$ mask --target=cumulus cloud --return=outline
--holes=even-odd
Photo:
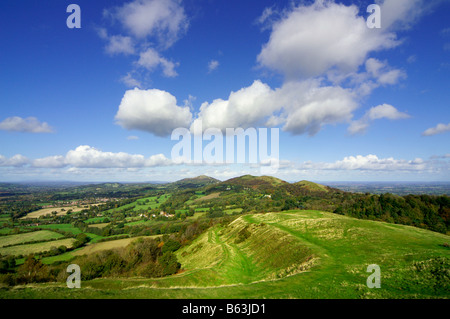
[[[399,44],[394,33],[367,28],[366,21],[364,17],[358,15],[359,10],[355,5],[347,6],[329,1],[317,1],[311,5],[307,6],[301,5],[286,13],[283,18],[273,24],[269,41],[263,47],[257,59],[260,65],[279,72],[288,79],[318,76],[333,68],[345,73],[353,72],[364,63],[370,52],[394,47]]]
[[[29,164],[30,160],[24,156],[19,154],[17,154],[10,158],[6,158],[5,156],[1,155],[0,156],[0,167],[22,167],[28,164]]]
[[[116,8],[109,12],[115,18],[119,20],[123,26],[129,33],[138,38],[156,37],[159,41],[160,45],[166,48],[171,46],[177,40],[179,36],[185,32],[188,26],[188,20],[183,8],[178,0],[136,0],[125,4],[121,7]]]
[[[307,133],[311,136],[315,135],[321,130],[323,126],[349,122],[351,120],[353,111],[357,109],[358,105],[355,99],[354,93],[350,90],[335,86],[321,86],[320,81],[306,81],[304,82],[289,82],[276,91],[274,100],[279,102],[282,109],[281,117],[285,117],[286,120],[283,129],[296,135]]]
[[[397,120],[411,118],[408,114],[400,112],[394,107],[388,104],[384,104],[372,108],[366,112],[364,116],[360,119],[352,122],[348,129],[351,134],[361,134],[365,132],[370,125],[372,121],[382,119]]]
[[[192,117],[189,107],[183,107],[177,106],[177,101],[174,96],[167,92],[155,89],[147,90],[141,90],[137,88],[133,90],[127,90],[120,104],[119,109],[115,117],[118,124],[124,128],[130,130],[140,130],[148,132],[161,137],[169,136],[175,128],[182,127],[189,127]]]
[[[39,133],[52,133],[53,129],[45,122],[40,122],[37,118],[33,117],[23,118],[16,116],[7,118],[0,123],[0,130],[15,132]]]
[[[250,86],[243,88],[238,91],[230,93],[228,100],[216,99],[210,103],[205,102],[201,105],[199,114],[194,123],[201,121],[204,129],[211,128],[217,128],[222,129],[239,127],[246,128],[260,124],[266,116],[270,116],[275,108],[268,103],[273,93],[272,89],[267,85],[258,80]]]
[[[163,74],[167,77],[175,77],[179,74],[175,71],[176,64],[160,56],[160,54],[155,50],[150,48],[140,53],[140,58],[136,63],[140,66],[145,68],[150,71],[152,71],[156,68],[160,66],[163,70]]]
[[[382,19],[382,23],[381,25],[383,29],[407,29],[411,27],[420,17],[434,7],[440,0],[424,1],[426,0],[378,0],[375,2],[381,5]]]
[[[324,126],[351,122],[350,133],[365,132],[371,121],[382,118],[393,119],[406,118],[405,114],[386,104],[372,109],[359,121],[352,121],[354,111],[359,107],[360,99],[377,87],[396,84],[407,75],[404,71],[390,67],[388,62],[369,57],[370,53],[395,47],[400,44],[394,31],[401,25],[405,26],[410,20],[405,16],[413,10],[416,17],[420,16],[421,10],[411,9],[410,5],[403,1],[397,6],[389,0],[383,1],[381,5],[393,10],[383,29],[369,29],[366,24],[366,17],[359,14],[359,8],[354,5],[347,6],[326,0],[317,0],[310,5],[300,4],[282,12],[267,8],[257,22],[261,24],[271,24],[270,38],[257,57],[258,63],[262,66],[278,72],[286,77],[284,83],[278,88],[272,88],[259,80],[254,81],[251,85],[230,93],[227,99],[218,99],[202,103],[193,123],[190,110],[177,107],[175,98],[169,93],[156,90],[147,92],[147,98],[124,98],[116,118],[117,122],[125,128],[143,130],[159,136],[166,136],[174,127],[188,127],[201,122],[203,129],[212,128],[224,129],[241,127],[245,128],[259,126],[280,127],[285,131],[297,135],[303,134],[316,135]],[[150,70],[161,66],[168,77],[174,71],[175,64],[162,58],[156,50],[150,48],[140,54],[140,58],[137,64]],[[211,61],[208,66],[210,71],[218,66],[218,61]],[[157,93],[165,98],[156,98]],[[136,95],[144,95],[140,90]],[[395,27],[396,21],[401,21]]]
[[[162,154],[153,155],[147,158],[139,154],[130,154],[123,152],[105,152],[96,148],[86,145],[82,145],[72,150],[68,151],[65,156],[59,155],[42,158],[31,161],[25,158],[17,158],[5,159],[0,156],[0,166],[13,166],[12,163],[18,163],[22,166],[26,164],[30,164],[34,167],[39,168],[61,168],[66,167],[75,168],[139,168],[171,165],[171,161]]]
[[[121,152],[122,153],[103,152],[99,150],[86,145],[78,147],[74,150],[69,151],[66,156],[66,163],[72,166],[77,167],[97,168],[116,167],[124,167],[123,165],[128,162],[129,167],[134,167],[137,165],[142,165],[144,158],[142,155],[131,155]]]
[[[106,52],[111,55],[120,54],[130,55],[135,53],[134,43],[131,37],[119,35],[109,36],[106,29],[102,28],[98,30],[99,36],[107,42],[105,49]]]
[[[427,129],[427,130],[422,133],[423,136],[432,136],[440,134],[443,134],[450,131],[450,123],[448,124],[441,124],[443,123],[439,124],[435,127]]]
[[[51,156],[39,159],[36,159],[32,161],[32,165],[33,167],[44,168],[61,168],[66,166],[67,165],[65,159],[65,157],[60,155],[56,155],[58,156]]]
[[[118,22],[121,27],[120,34],[112,35],[108,35],[106,28],[100,28],[98,31],[99,36],[106,42],[105,50],[108,54],[113,55],[122,54],[127,55],[131,55],[138,58],[133,67],[142,67],[151,72],[161,67],[164,76],[169,77],[174,77],[178,75],[175,69],[178,65],[167,58],[163,57],[161,52],[169,48],[184,34],[188,27],[189,23],[186,15],[180,1],[176,0],[135,0],[104,11],[104,16],[110,18],[111,21]],[[141,87],[141,81],[131,76],[129,72],[126,76],[121,79],[124,84],[130,87]]]
[[[262,125],[267,126],[282,126],[283,130],[297,135],[307,133],[311,135],[317,134],[324,125],[341,123],[350,121],[353,111],[358,107],[353,98],[353,92],[339,87],[325,86],[320,86],[320,80],[311,80],[299,82],[290,82],[285,84],[280,88],[274,90],[264,83],[258,80],[250,86],[235,92],[231,92],[227,100],[217,99],[210,103],[205,102],[201,105],[199,114],[194,123],[201,121],[204,129],[211,128],[217,128],[222,129],[239,127],[246,128]]]
[[[370,58],[366,61],[365,66],[367,71],[372,77],[376,79],[377,83],[381,85],[392,85],[397,84],[400,79],[406,78],[406,74],[404,71],[397,69],[390,69],[386,62],[382,62],[374,58]]]

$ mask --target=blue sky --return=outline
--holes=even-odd
[[[201,121],[204,128],[280,128],[278,170],[273,175],[289,181],[307,180],[320,181],[448,181],[450,177],[450,115],[449,106],[450,76],[450,3],[444,0],[300,1],[135,0],[119,1],[56,0],[38,1],[17,0],[0,2],[0,181],[57,180],[95,181],[170,181],[202,174],[224,179],[245,174],[260,175],[263,164],[200,164],[176,163],[170,154],[177,141],[171,140],[171,132],[178,127],[188,127]],[[367,5],[377,3],[381,9],[381,29],[367,28]],[[81,10],[81,28],[69,29],[65,23],[70,14],[65,11],[70,3],[78,4]]]

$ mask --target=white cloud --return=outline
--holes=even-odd
[[[410,161],[406,160],[398,160],[391,157],[383,159],[373,154],[365,156],[359,155],[346,157],[342,160],[337,161],[333,163],[318,163],[306,162],[300,165],[299,169],[329,170],[335,170],[352,171],[356,170],[363,171],[421,171],[428,168],[428,163],[419,158]]]
[[[141,90],[137,88],[133,90],[128,90],[123,97],[115,118],[118,124],[124,128],[130,130],[134,129],[149,132],[157,136],[163,137],[170,135],[175,128],[182,127],[188,127],[192,119],[192,115],[188,107],[183,107],[177,106],[177,102],[174,96],[167,92],[155,89],[147,90]]]
[[[365,17],[358,15],[358,9],[355,5],[347,6],[329,1],[318,1],[309,6],[301,5],[286,13],[283,18],[273,24],[269,41],[263,47],[257,59],[261,65],[279,72],[289,79],[314,76],[318,76],[334,68],[344,73],[355,72],[359,66],[363,64],[370,52],[391,48],[398,45],[395,34],[367,28]]]
[[[365,66],[367,71],[372,77],[376,79],[377,83],[381,85],[392,85],[397,84],[399,80],[406,77],[406,75],[404,71],[396,69],[390,69],[386,62],[382,62],[373,58],[371,58],[366,61]]]
[[[0,156],[0,167],[22,167],[30,163],[29,159],[22,155],[18,154],[10,158],[6,158],[5,156],[1,155]]]
[[[105,152],[87,145],[82,145],[70,151],[64,156],[53,156],[34,160],[32,164],[35,167],[48,168],[60,168],[68,166],[71,168],[138,168],[170,165],[171,161],[162,154],[153,155],[147,158],[139,154],[130,154],[123,152]]]
[[[283,85],[276,93],[274,97],[274,101],[279,101],[279,105],[282,109],[282,115],[287,119],[282,129],[297,135],[307,133],[312,136],[318,133],[324,125],[330,125],[349,122],[352,117],[352,112],[356,110],[358,106],[355,100],[354,93],[350,90],[335,86],[321,86],[320,81],[306,81],[304,82],[291,82]]]
[[[432,136],[445,133],[448,132],[450,132],[450,123],[448,124],[441,124],[443,123],[439,124],[435,127],[427,129],[426,131],[421,134],[424,136]]]
[[[16,116],[10,117],[0,122],[0,130],[15,132],[41,133],[52,133],[53,129],[45,122],[40,122],[37,118],[33,117],[23,118]]]
[[[366,112],[364,116],[360,119],[352,122],[348,129],[351,134],[361,134],[365,132],[370,125],[371,121],[382,119],[397,120],[402,119],[406,119],[410,117],[408,114],[400,112],[394,107],[388,104],[383,104],[372,108]]]
[[[251,86],[243,88],[239,91],[230,93],[228,100],[217,99],[210,103],[205,102],[201,105],[199,114],[196,121],[202,121],[203,129],[212,128],[217,128],[221,129],[242,127],[246,128],[257,125],[262,123],[265,117],[271,115],[275,108],[271,106],[269,101],[273,92],[269,86],[257,80]]]
[[[59,156],[51,156],[39,159],[37,159],[32,161],[32,165],[33,167],[46,168],[61,168],[67,166],[65,159],[65,157],[63,156],[57,155]]]
[[[392,106],[387,104],[383,104],[372,108],[368,111],[367,115],[370,120],[375,120],[385,118],[392,120],[405,119],[410,117],[408,114],[400,112],[395,108]]]
[[[161,66],[163,73],[166,77],[175,77],[179,74],[175,71],[176,64],[160,56],[160,55],[155,49],[150,48],[145,51],[141,52],[139,60],[137,61],[137,65],[145,68],[150,71],[152,71],[157,67]]]
[[[286,81],[278,88],[274,89],[257,79],[252,85],[230,93],[227,99],[218,99],[202,104],[193,123],[191,110],[176,105],[176,99],[169,93],[157,90],[149,90],[146,98],[130,97],[122,100],[121,106],[116,116],[117,122],[125,128],[143,130],[159,136],[166,136],[175,127],[187,127],[201,121],[203,128],[244,128],[260,126],[281,126],[283,130],[295,134],[304,134],[315,135],[326,125],[345,123],[351,123],[350,131],[355,133],[364,131],[380,112],[379,118],[397,119],[405,115],[388,104],[371,109],[361,120],[351,122],[354,112],[358,107],[360,98],[367,95],[374,89],[380,86],[396,84],[407,75],[404,71],[392,68],[386,62],[369,57],[369,53],[395,47],[400,44],[393,30],[395,21],[401,21],[404,27],[409,20],[405,15],[413,10],[407,3],[397,6],[388,0],[382,5],[393,10],[387,21],[391,27],[379,30],[367,28],[365,16],[359,14],[359,8],[354,5],[347,6],[326,0],[318,0],[310,5],[299,5],[281,13],[271,8],[266,9],[258,21],[263,24],[270,22],[272,27],[269,41],[265,44],[257,58],[260,65],[279,72],[285,76]],[[161,57],[156,50],[150,48],[140,54],[140,58],[137,64],[149,70],[162,67],[166,77],[175,74],[175,64]],[[218,67],[218,62],[213,60],[209,64],[210,71]],[[351,88],[346,88],[341,84],[348,78]],[[414,15],[418,17],[421,10],[415,10]],[[326,84],[325,78],[334,84]],[[144,1],[134,1],[141,5]],[[165,98],[155,98],[158,94]],[[273,23],[275,16],[280,18]],[[362,66],[366,71],[359,71]],[[151,26],[146,30],[153,30]]]
[[[217,69],[219,65],[219,62],[216,60],[211,60],[208,64],[208,71],[209,73]]]
[[[128,136],[127,139],[130,140],[139,140],[139,137],[137,136]]]
[[[98,31],[99,36],[107,42],[105,49],[106,52],[111,55],[120,54],[130,55],[135,53],[135,50],[132,38],[127,36],[117,35],[113,36],[109,36],[106,29],[100,28]]]
[[[132,39],[129,37],[117,35],[118,36],[113,36],[109,38],[109,42],[106,48],[107,53],[112,54],[120,54],[118,53],[127,54],[134,54],[135,50],[133,46]]]
[[[256,21],[257,23],[262,24],[266,23],[274,14],[275,13],[273,8],[272,7],[268,7],[266,8],[265,8],[262,14]]]
[[[99,168],[103,169],[110,168],[138,168],[155,167],[172,165],[172,161],[167,158],[162,154],[153,155],[147,158],[139,154],[130,154],[123,152],[106,152],[87,145],[81,145],[73,150],[69,150],[66,155],[57,155],[31,160],[21,155],[16,155],[10,158],[0,155],[0,167],[22,167],[30,165],[33,168],[61,168],[68,167],[68,170],[75,171],[82,168]]]
[[[85,145],[77,147],[75,150],[70,150],[66,155],[65,161],[67,165],[80,168],[94,168],[139,167],[144,166],[145,158],[141,155],[132,155],[122,152],[116,153],[108,152],[104,152],[89,146]]]
[[[135,79],[131,73],[127,73],[127,75],[121,78],[121,81],[127,86],[133,88],[138,87],[136,88],[141,88],[141,82]]]
[[[175,68],[179,65],[162,56],[161,51],[168,49],[184,34],[188,27],[188,19],[179,0],[135,0],[104,11],[104,15],[114,22],[118,21],[123,33],[112,36],[108,35],[106,28],[101,28],[97,31],[99,36],[106,41],[105,51],[111,55],[115,55],[120,54],[138,56],[138,60],[134,64],[134,73],[137,67],[142,67],[151,72],[160,67],[165,77],[174,77],[178,75]],[[120,80],[129,87],[141,87],[141,82],[129,73]]]
[[[125,4],[121,7],[113,11],[113,16],[118,19],[126,30],[135,37],[140,38],[154,37],[158,39],[160,45],[165,48],[170,47],[186,30],[188,26],[188,20],[183,8],[178,0],[136,0]]]
[[[420,17],[425,13],[429,11],[438,1],[412,0],[378,0],[377,3],[381,5],[382,19],[381,25],[382,29],[407,29],[411,27],[417,20]]]
[[[350,121],[353,111],[357,108],[352,91],[337,87],[321,87],[319,80],[312,80],[300,82],[290,82],[275,90],[257,79],[253,84],[238,91],[230,93],[228,100],[217,99],[210,103],[202,103],[196,122],[201,120],[204,129],[213,127],[221,129],[243,127],[241,128],[255,127],[260,125],[269,126],[283,126],[283,130],[296,134],[305,134],[314,135],[319,132],[323,125],[340,123]]]
[[[162,154],[156,154],[158,155],[153,155],[145,161],[145,167],[152,167],[161,166],[165,166],[173,164],[171,160],[167,158]]]

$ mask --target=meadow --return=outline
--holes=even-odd
[[[5,256],[10,255],[24,255],[35,254],[51,250],[53,248],[57,248],[61,246],[65,246],[68,248],[72,247],[76,239],[70,238],[58,240],[37,243],[3,247],[0,248],[0,254]]]
[[[30,213],[23,217],[22,218],[22,219],[29,218],[38,218],[42,216],[51,215],[52,215],[52,213],[56,212],[56,216],[61,216],[66,215],[69,210],[73,212],[78,212],[84,209],[87,209],[83,206],[84,207],[73,206],[69,206],[67,207],[62,207],[44,208]]]
[[[136,240],[140,238],[151,238],[160,237],[160,235],[153,236],[145,236],[129,238],[114,240],[110,240],[103,242],[94,243],[86,246],[69,254],[72,256],[76,256],[87,255],[95,253],[101,251],[113,249],[118,248],[125,247],[131,243],[131,242]]]
[[[38,231],[20,234],[4,236],[0,236],[0,247],[10,246],[17,245],[29,242],[50,240],[57,239],[63,237],[61,234],[46,230]]]

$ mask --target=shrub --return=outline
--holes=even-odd
[[[180,269],[181,265],[177,260],[176,256],[171,252],[165,252],[159,259],[158,257],[158,262],[160,263],[163,269],[163,275],[169,275],[174,274]]]
[[[170,239],[167,241],[166,241],[162,247],[161,253],[169,252],[173,252],[177,250],[181,247],[181,244],[177,241]]]

